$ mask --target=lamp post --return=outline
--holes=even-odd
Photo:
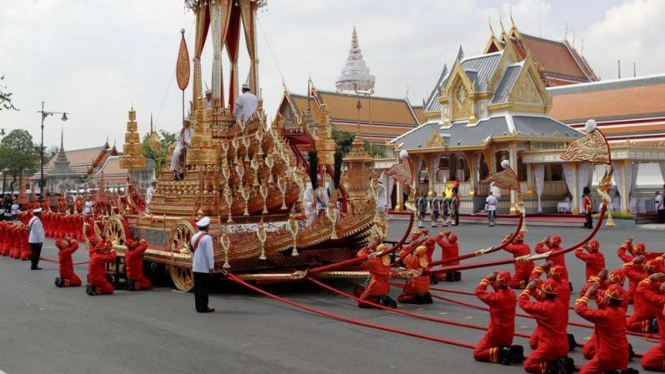
[[[42,109],[37,113],[41,113],[41,135],[40,158],[40,193],[43,201],[44,196],[43,190],[45,186],[44,175],[44,122],[47,117],[56,114],[62,114],[61,121],[68,121],[67,112],[52,112],[44,110],[45,103],[42,100]]]

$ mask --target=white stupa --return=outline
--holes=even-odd
[[[336,87],[339,92],[346,91],[357,92],[369,92],[374,89],[375,81],[375,77],[370,74],[370,70],[366,65],[359,44],[355,26],[353,29],[351,46],[346,64],[342,71],[341,75],[336,78]]]

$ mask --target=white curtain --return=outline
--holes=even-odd
[[[629,211],[633,213],[637,212],[636,211],[636,207],[634,203],[632,203],[633,198],[632,200],[631,195],[632,197],[634,190],[635,192],[637,177],[638,177],[639,163],[635,162],[630,165],[630,172],[631,172],[629,181],[631,183],[629,187],[630,188],[628,201],[629,203]]]
[[[569,163],[562,163],[566,184],[571,195],[573,194],[574,188],[573,182],[574,176],[574,169],[573,164]]]
[[[621,197],[623,189],[623,176],[625,169],[623,164],[614,164],[614,171],[613,176],[616,187],[620,197],[614,200],[612,204],[616,210],[617,206],[620,211],[620,205]]]
[[[578,196],[580,196],[579,206],[582,207],[584,206],[582,202],[582,192],[584,187],[588,187],[591,185],[594,168],[592,164],[588,163],[583,163],[578,165],[578,186],[580,187],[580,191],[578,191]]]
[[[665,182],[665,161],[660,161],[658,164],[660,168],[661,173],[663,180],[664,184]]]
[[[544,186],[545,166],[544,164],[539,164],[534,167],[534,175],[537,195],[538,201],[537,209],[538,213],[542,212],[541,198]]]

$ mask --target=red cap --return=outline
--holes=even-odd
[[[594,240],[590,241],[587,247],[590,252],[597,252],[599,249],[599,243],[597,240]]]
[[[553,294],[555,295],[558,294],[558,286],[557,282],[551,279],[549,279],[544,282],[542,289],[544,293]]]
[[[614,283],[619,285],[623,285],[625,281],[625,275],[621,269],[616,269],[611,272],[609,276],[609,280]]]
[[[644,270],[652,274],[659,272],[661,272],[662,268],[662,263],[658,261],[654,260],[649,260],[643,265]]]
[[[453,244],[457,242],[458,238],[455,234],[451,233],[450,233],[448,237],[448,241]]]
[[[511,281],[511,276],[510,272],[506,271],[502,271],[504,272],[501,272],[497,275],[496,280],[497,284],[501,286],[507,287],[510,285]]]
[[[560,265],[556,265],[551,268],[549,273],[550,277],[556,280],[561,280],[563,277],[565,272],[565,268]]]
[[[625,295],[626,291],[619,285],[617,284],[613,284],[609,286],[605,292],[605,296],[606,295],[613,299],[621,301],[624,300]]]
[[[551,243],[556,246],[560,245],[561,243],[561,237],[558,235],[553,235],[551,239]]]
[[[644,243],[638,243],[634,246],[634,250],[639,253],[642,254],[646,252],[646,248]]]

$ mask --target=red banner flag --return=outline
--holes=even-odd
[[[177,61],[176,70],[176,74],[177,82],[179,89],[184,91],[187,87],[189,83],[190,75],[190,70],[189,55],[185,38],[184,37],[184,28],[181,32],[181,41]]]

